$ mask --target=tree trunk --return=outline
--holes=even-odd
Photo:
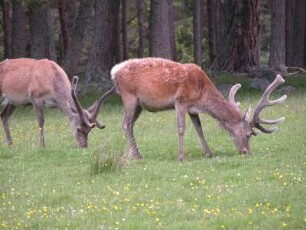
[[[217,45],[217,49],[216,47],[217,53],[217,62],[214,66],[214,70],[218,71],[222,69],[221,67],[224,61],[223,55],[225,54],[226,46],[230,45],[229,41],[226,44],[227,37],[229,37],[228,40],[230,39],[229,31],[231,26],[231,22],[233,17],[232,14],[231,2],[229,1],[222,1],[216,0],[216,5],[217,3],[216,10],[217,14],[218,14],[216,18],[216,26],[217,34],[216,32],[217,38],[216,36]]]
[[[121,22],[122,30],[122,56],[123,60],[126,60],[128,57],[128,44],[127,29],[127,25],[126,4],[126,0],[121,0],[122,14]]]
[[[80,69],[80,65],[81,59],[84,53],[85,38],[87,34],[87,29],[89,22],[92,18],[92,13],[94,0],[82,0],[78,8],[78,12],[71,30],[70,37],[70,42],[63,62],[63,66],[69,77],[73,77],[72,76],[79,73]],[[73,19],[73,18],[70,13],[70,18]],[[70,6],[70,8],[74,8]]]
[[[201,20],[201,11],[202,7],[201,6],[201,1],[203,0],[195,0],[194,3],[194,14],[193,23],[194,31],[193,29],[194,35],[194,61],[196,64],[201,66],[202,60],[202,34],[203,32]]]
[[[304,67],[306,70],[306,42],[304,39]],[[304,27],[305,25],[304,32],[305,37],[306,35],[306,14],[304,17]],[[306,13],[306,3],[305,5],[305,15]]]
[[[170,42],[171,48],[172,60],[177,60],[177,54],[176,43],[175,32],[174,15],[174,9],[173,0],[168,0],[168,6],[169,24]]]
[[[11,32],[10,15],[10,3],[4,0],[1,0],[2,17],[3,21],[2,26],[4,33],[4,58],[10,58],[12,53],[11,50],[11,36],[12,30]]]
[[[150,56],[167,58],[170,59],[172,58],[171,46],[170,29],[168,2],[168,0],[151,0],[150,24]]]
[[[78,15],[79,10],[79,6],[80,4],[81,5],[83,1],[78,0],[77,2],[75,0],[65,0],[65,7],[66,11],[67,25],[68,29],[70,32],[69,36],[70,35],[71,37],[71,33],[74,25],[76,21],[76,19]],[[79,5],[77,3],[78,2],[80,2]],[[91,2],[93,1],[91,0],[90,0]],[[69,39],[70,41],[70,36]]]
[[[25,6],[22,0],[13,0],[12,3],[12,44],[11,42],[12,56],[14,58],[25,57],[27,56],[26,45],[27,47],[26,24],[26,13]]]
[[[285,64],[285,0],[271,0],[271,30],[270,49],[269,66],[274,69],[277,70],[281,70],[284,68]]]
[[[58,0],[58,6],[59,12],[60,24],[62,37],[63,53],[65,55],[69,45],[69,33],[67,17],[66,7],[65,0]]]
[[[85,75],[87,82],[96,82],[97,80],[101,81],[104,88],[108,88],[112,85],[109,72],[111,68],[115,63],[116,49],[118,46],[118,26],[119,12],[120,0],[115,0],[111,1],[107,0],[95,0],[94,11],[95,9],[94,24],[94,37],[91,51]]]
[[[304,56],[305,36],[305,0],[296,0],[295,4],[294,23],[293,21],[294,26],[293,37],[294,35],[293,44],[293,50],[292,65],[296,67],[303,67],[304,65]]]
[[[139,44],[137,52],[137,56],[140,58],[142,58],[144,55],[144,38],[145,40],[144,31],[144,12],[143,8],[144,8],[143,4],[143,0],[137,0],[137,12],[138,24],[139,40]]]
[[[52,26],[52,20],[48,5],[47,3],[40,3],[42,4],[36,3],[30,5],[29,19],[30,27],[30,40],[31,48],[30,53],[31,57],[36,59],[47,58],[52,60],[56,60],[56,57],[53,37]]]
[[[293,66],[293,57],[294,51],[293,47],[294,35],[293,27],[294,29],[294,22],[295,4],[295,0],[286,0],[286,7],[285,5],[286,11],[286,17],[285,24],[286,22],[285,31],[285,46],[286,48],[285,53],[285,57],[286,65],[289,66]]]
[[[230,3],[230,8],[231,16],[230,25],[227,31],[228,32],[226,37],[224,35],[223,39],[226,38],[224,41],[225,45],[224,49],[219,53],[220,65],[220,70],[223,70],[233,72],[248,72],[255,68],[259,68],[259,58],[260,54],[259,43],[259,0],[232,0]],[[222,41],[222,37],[220,37],[220,44]]]
[[[217,35],[216,37],[217,29],[217,25],[216,21],[218,16],[218,12],[217,1],[215,0],[207,0],[207,9],[208,25],[207,24],[208,31],[208,35],[209,55],[209,63],[210,67],[214,63],[216,56],[217,58]]]

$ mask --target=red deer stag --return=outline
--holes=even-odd
[[[26,58],[6,60],[0,63],[0,92],[3,98],[3,108],[0,114],[5,134],[6,139],[9,145],[12,145],[12,139],[9,128],[9,119],[17,105],[26,105],[33,104],[34,109],[38,120],[40,131],[40,146],[45,146],[44,135],[44,127],[43,106],[55,106],[61,109],[68,118],[71,124],[74,135],[78,143],[79,147],[87,147],[88,143],[88,134],[92,128],[96,127],[101,128],[105,127],[100,125],[96,119],[98,114],[103,96],[90,107],[87,110],[82,108],[76,96],[76,90],[78,77],[74,77],[71,85],[67,76],[63,69],[56,63],[46,59],[38,60]]]
[[[270,101],[269,96],[274,89],[285,81],[279,74],[273,83],[267,88],[255,110],[253,118],[249,121],[250,109],[244,114],[242,114],[234,98],[237,91],[241,86],[238,84],[233,86],[229,94],[229,101],[226,101],[222,94],[218,91],[202,69],[198,66],[194,64],[182,64],[159,58],[144,58],[142,59],[131,59],[116,65],[112,68],[111,73],[115,86],[111,91],[119,93],[121,96],[125,111],[123,126],[130,146],[129,153],[133,157],[140,159],[141,157],[135,139],[133,132],[133,127],[135,122],[143,109],[154,112],[169,109],[175,109],[177,117],[179,141],[178,148],[178,160],[184,160],[183,142],[183,138],[185,130],[185,117],[187,113],[190,117],[200,139],[204,150],[208,157],[212,157],[212,153],[205,139],[199,117],[199,113],[206,113],[214,118],[231,134],[238,149],[242,154],[250,154],[249,140],[251,136],[256,134],[253,128],[256,128],[265,133],[272,133],[276,128],[270,130],[260,125],[263,124],[277,124],[285,119],[269,120],[260,119],[259,115],[263,108],[283,102],[286,98],[286,94],[277,100]]]

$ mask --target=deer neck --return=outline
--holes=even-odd
[[[72,123],[76,123],[77,116],[77,110],[74,102],[71,97],[67,97],[66,100],[61,101],[57,102],[59,103],[59,107],[65,115],[69,120]]]
[[[229,132],[233,132],[238,123],[240,123],[242,119],[242,116],[240,112],[232,105],[227,101],[219,91],[215,90],[209,94],[211,96],[202,98],[205,102],[205,112],[215,119],[218,120],[222,127],[229,131]]]

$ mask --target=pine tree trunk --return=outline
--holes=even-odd
[[[30,24],[30,42],[31,48],[30,53],[31,57],[36,59],[47,58],[52,60],[56,60],[56,57],[53,37],[52,26],[52,20],[49,9],[48,4],[46,3],[38,4],[38,3],[30,6],[29,22]]]
[[[285,0],[271,0],[271,32],[270,47],[270,51],[269,66],[274,69],[278,70],[282,70],[285,65]]]
[[[293,36],[294,36],[293,43],[293,48],[292,65],[296,67],[303,67],[304,65],[304,56],[305,36],[306,38],[305,29],[305,0],[296,0],[295,5],[294,21],[293,23],[294,27]]]
[[[306,42],[304,39],[304,67],[306,70]],[[305,26],[304,30],[304,34],[306,37],[306,3],[305,5],[305,9],[304,22],[304,26]]]
[[[138,27],[139,39],[139,44],[137,52],[137,56],[140,58],[142,58],[144,55],[144,38],[145,40],[144,33],[144,15],[143,8],[144,8],[143,4],[143,0],[137,0],[136,4],[137,8]]]
[[[112,85],[109,72],[112,67],[115,63],[116,53],[116,48],[119,45],[118,40],[118,30],[119,12],[120,0],[115,0],[111,1],[107,0],[95,0],[94,11],[95,9],[94,22],[94,38],[91,50],[85,75],[87,82],[94,82],[98,81],[102,82],[103,88],[108,88]]]
[[[231,5],[230,1],[221,1],[217,0],[217,4],[216,11],[218,12],[218,16],[216,18],[216,23],[217,35],[216,39],[217,43],[217,49],[216,47],[217,53],[217,63],[214,67],[215,70],[219,71],[223,68],[221,68],[224,61],[224,59],[223,55],[225,55],[226,47],[230,45],[230,36],[229,31],[231,25],[232,17],[233,19]],[[229,40],[228,42],[225,41]]]
[[[59,0],[58,4],[60,23],[62,38],[63,50],[63,54],[65,54],[68,48],[69,44],[69,33],[67,17],[66,7],[65,0]]]
[[[3,21],[2,26],[4,33],[4,58],[9,58],[12,56],[11,47],[11,33],[12,35],[10,20],[10,3],[4,0],[2,0],[0,3],[1,3],[2,15],[2,19]]]
[[[287,66],[292,66],[293,64],[293,56],[294,52],[293,48],[294,32],[293,30],[294,26],[294,20],[295,4],[295,0],[286,0],[286,7],[285,5],[286,11],[286,17],[285,24],[286,22],[285,31],[285,48],[286,46],[285,55],[285,62]]]
[[[76,74],[80,72],[80,66],[81,58],[84,53],[83,51],[85,43],[85,38],[87,35],[87,28],[89,23],[92,18],[92,13],[94,0],[82,0],[78,8],[78,12],[73,24],[70,35],[70,42],[65,57],[63,61],[63,66],[69,77],[71,77]],[[70,15],[71,21],[73,18],[72,13]],[[70,6],[71,10],[75,8]]]
[[[259,43],[259,0],[232,0],[229,5],[231,6],[228,12],[232,13],[230,17],[231,18],[230,23],[228,30],[224,31],[224,37],[220,36],[220,44],[223,38],[225,44],[223,49],[221,49],[219,53],[220,69],[221,70],[233,72],[248,72],[255,68],[259,68],[259,58],[260,54]],[[227,36],[225,36],[226,32],[227,31]]]
[[[16,58],[21,57],[25,57],[27,56],[26,45],[27,47],[26,32],[26,14],[25,5],[24,5],[22,0],[13,0],[12,3],[12,45],[12,57]]]
[[[126,4],[126,0],[121,0],[121,8],[122,6],[121,13],[122,11],[121,15],[122,19],[121,17],[122,36],[122,56],[123,60],[126,60],[128,57],[128,44],[127,29],[127,25]]]
[[[202,32],[203,34],[201,19],[201,8],[202,10],[201,4],[201,0],[195,0],[194,5],[194,14],[193,23],[194,31],[193,29],[194,37],[194,61],[197,65],[201,65],[202,61]]]
[[[217,26],[216,20],[218,16],[218,11],[216,0],[207,0],[207,13],[208,21],[207,25],[208,31],[208,35],[209,55],[209,63],[210,67],[214,63],[216,56],[217,58],[217,39],[216,32],[218,27]]]
[[[150,56],[167,58],[170,59],[174,56],[171,51],[171,47],[170,26],[169,17],[168,0],[151,0],[150,24]]]
[[[170,42],[171,48],[172,60],[177,60],[177,53],[175,33],[174,15],[174,9],[173,0],[168,0],[168,6],[169,24]]]
[[[79,12],[79,8],[77,2],[73,0],[65,0],[65,7],[66,11],[67,25],[68,29],[70,32],[69,36],[70,35],[71,37],[71,33],[77,17]],[[80,2],[80,6],[84,1],[83,1],[81,0]],[[91,2],[92,2],[92,0],[88,1]]]

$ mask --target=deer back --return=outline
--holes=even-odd
[[[2,96],[6,98],[14,104],[27,104],[31,103],[33,98],[42,100],[46,103],[52,103],[61,97],[61,99],[70,98],[71,86],[68,78],[66,74],[55,62],[45,59],[39,60],[24,58],[17,59],[4,60],[0,65],[0,89]]]
[[[146,58],[144,59],[132,59],[119,64],[114,67],[111,72],[112,78],[116,85],[119,94],[124,95],[132,95],[138,98],[143,106],[149,108],[158,110],[173,107],[175,101],[189,104],[198,103],[204,93],[206,88],[214,87],[204,72],[196,64],[182,64],[168,60],[157,58]]]

